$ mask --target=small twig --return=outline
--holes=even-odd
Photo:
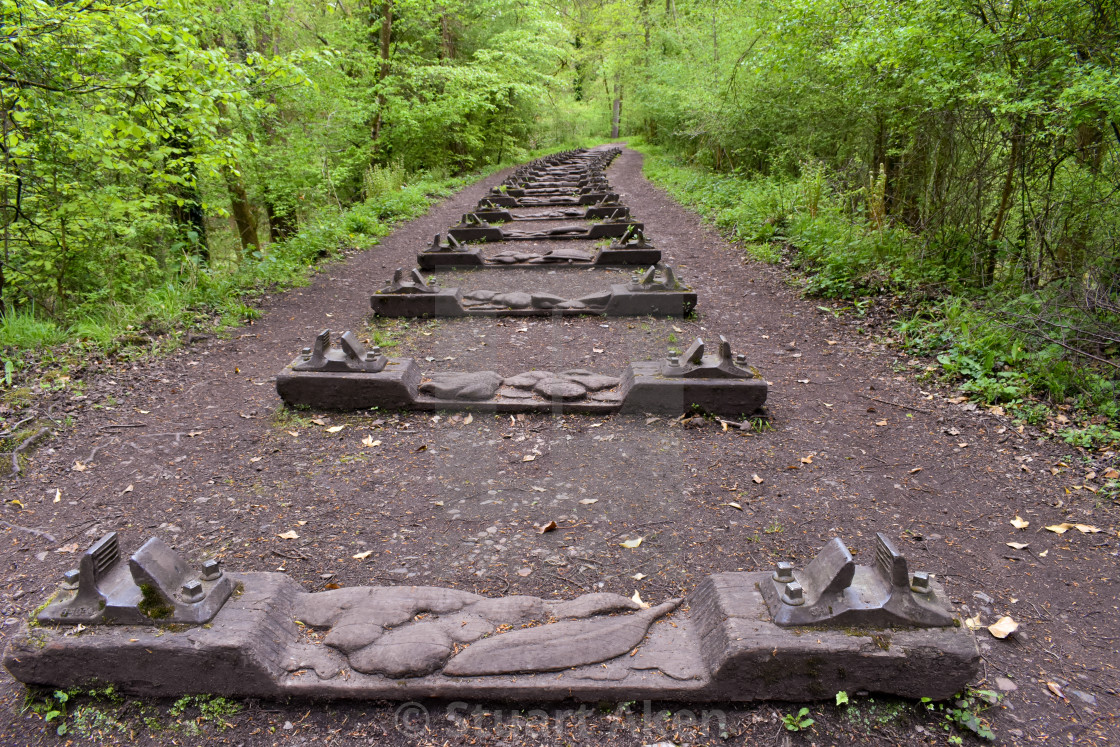
[[[287,554],[277,550],[271,550],[272,554],[276,555],[283,558],[295,560],[306,561],[308,557],[306,557],[301,554],[293,555]]]
[[[554,577],[571,585],[577,589],[582,592],[587,592],[586,588],[578,584],[574,581],[570,579],[564,577],[555,572],[551,573]]]
[[[35,420],[35,416],[34,415],[20,420],[8,430],[0,432],[0,437],[6,437],[11,435],[17,431],[25,423]]]
[[[123,424],[110,424],[101,426],[98,430],[103,430],[111,428],[138,428],[147,427],[147,424],[141,423],[127,423]]]
[[[927,410],[899,403],[888,401],[860,393],[856,392],[857,395],[865,398],[874,401],[884,404],[890,405],[904,409],[910,410],[927,414],[932,414],[932,411]]]
[[[27,448],[46,434],[49,433],[50,428],[44,427],[26,439],[11,452],[12,475],[17,476],[21,473],[21,469],[19,465],[18,456],[23,450]]]
[[[56,537],[45,531],[27,527],[19,526],[3,520],[0,520],[0,525],[3,525],[15,530],[23,531],[28,533],[43,537],[52,544],[57,542]]]
[[[54,403],[49,406],[45,417],[53,422],[57,426],[61,428],[62,424],[53,417],[53,412],[58,403]]]

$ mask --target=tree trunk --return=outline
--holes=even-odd
[[[621,83],[618,75],[616,75],[614,85],[614,96],[612,106],[612,117],[611,138],[615,139],[619,137],[621,117],[623,92]]]
[[[382,86],[390,72],[390,53],[393,13],[393,0],[383,0],[381,10],[381,25],[379,35],[379,42],[380,64],[378,75],[378,93],[377,98],[378,108],[372,132],[372,138],[375,145],[379,139],[383,123],[383,114],[386,97]]]
[[[997,213],[994,220],[982,271],[981,284],[986,287],[993,282],[998,251],[998,245],[1008,213],[1014,185],[1014,175],[1020,157],[1022,138],[1022,119],[1016,119],[1011,136],[1011,149],[1009,157]]]
[[[257,232],[257,221],[248,199],[243,180],[240,175],[227,165],[223,172],[230,196],[231,209],[238,231],[242,251],[237,253],[236,261],[240,265],[243,255],[259,249],[260,244]]]
[[[294,214],[287,212],[279,212],[272,201],[265,202],[265,208],[269,226],[269,240],[274,243],[285,239],[295,234],[298,227],[298,220]]]

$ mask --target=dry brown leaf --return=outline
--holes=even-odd
[[[838,344],[838,342],[834,340],[826,340],[827,345],[831,345],[830,346]]]
[[[321,418],[316,417],[311,420],[312,423],[321,426],[325,426],[328,424]]]
[[[1016,632],[1020,625],[1009,616],[1003,616],[995,623],[989,626],[988,629],[992,636],[998,639],[1004,639]]]
[[[371,448],[375,447],[380,446],[382,442],[380,440],[376,440],[370,435],[365,436],[361,442],[363,446]]]
[[[298,533],[293,530],[290,530],[281,534],[277,535],[279,538],[292,540],[300,538],[299,537]]]
[[[638,537],[640,538],[624,541],[619,545],[623,547],[629,549],[633,549],[639,547],[643,541],[645,537]]]
[[[298,438],[300,434],[296,431],[287,431],[288,434],[292,436]]]
[[[130,484],[122,491],[122,495],[132,492],[134,488],[134,484]]]
[[[1017,529],[1023,530],[1029,526],[1029,521],[1023,520],[1020,516],[1016,515],[1014,519],[1010,520],[1011,525]]]
[[[739,503],[735,502],[730,502],[725,504],[723,504],[741,511],[744,509],[742,507]]]
[[[880,420],[875,422],[875,426],[881,427],[889,425],[887,420]]]
[[[983,626],[980,617],[980,613],[976,613],[973,617],[965,618],[964,622],[966,627],[971,630],[977,630]]]
[[[79,461],[75,461],[75,462],[72,468],[74,470],[72,471],[83,472],[87,469],[87,465],[86,465]]]
[[[1012,548],[1017,550],[1021,550],[1025,549],[1029,546],[1027,543],[1011,542],[1007,542],[1006,545]]]
[[[1104,473],[1104,477],[1107,479],[1120,479],[1120,471],[1112,468],[1108,468]]]
[[[346,427],[344,423],[343,425],[333,426],[327,428],[325,432],[333,434],[339,432]]]
[[[1050,681],[1046,683],[1047,688],[1051,693],[1060,698],[1064,700],[1066,698],[1062,690],[1061,686],[1057,683]]]
[[[651,605],[648,603],[643,601],[641,598],[638,590],[636,590],[630,600],[634,602],[642,609],[648,609]]]
[[[1079,532],[1084,533],[1098,533],[1102,531],[1101,529],[1097,527],[1092,525],[1080,524],[1075,524],[1074,526]]]
[[[530,462],[535,460],[536,456],[531,454],[530,455],[526,455],[522,458],[522,462]]]
[[[922,471],[924,469],[921,467],[916,467],[918,468],[914,468],[909,471],[909,474],[916,474]]]
[[[591,505],[597,503],[598,499],[587,498],[579,500],[580,505]]]
[[[807,456],[800,459],[800,462],[804,464],[812,464],[813,460],[812,454]]]
[[[468,425],[472,423],[473,421],[473,414],[468,414],[462,421],[464,425]]]
[[[639,581],[647,577],[646,574],[640,573],[640,572],[632,575],[631,578]]]
[[[554,520],[538,528],[538,533],[541,534],[556,530],[558,526]]]
[[[250,458],[249,462],[251,463],[255,463],[260,461],[264,458],[263,457],[256,457]]]
[[[761,484],[765,481],[760,476],[755,473],[756,474],[752,474],[752,481],[757,484]]]
[[[363,560],[367,558],[372,554],[372,550],[368,550],[353,555],[352,558],[360,560]]]

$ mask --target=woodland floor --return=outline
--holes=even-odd
[[[699,292],[698,317],[688,320],[573,318],[559,319],[370,320],[368,295],[476,202],[504,173],[468,188],[385,238],[380,246],[323,267],[309,286],[266,297],[262,318],[225,338],[205,337],[162,359],[87,370],[84,397],[59,394],[54,415],[70,414],[75,422],[41,447],[20,477],[3,481],[3,521],[51,534],[55,541],[4,524],[0,556],[9,570],[0,595],[6,633],[43,600],[84,547],[106,530],[119,529],[126,552],[156,534],[191,557],[217,552],[231,570],[285,571],[309,589],[383,583],[442,585],[482,593],[568,597],[600,589],[655,602],[687,593],[709,572],[762,569],[783,558],[805,563],[834,535],[865,558],[878,530],[894,538],[913,568],[938,573],[958,609],[989,624],[1007,613],[1023,627],[1006,641],[977,630],[984,661],[977,687],[1003,692],[1003,701],[986,712],[1000,743],[1120,743],[1117,640],[1118,552],[1116,510],[1083,488],[1086,469],[1069,447],[1042,438],[919,378],[927,362],[911,363],[868,318],[827,314],[786,282],[781,269],[742,261],[741,252],[641,176],[641,155],[628,149],[607,171],[612,184],[684,281]],[[245,702],[241,713],[194,727],[167,716],[144,722],[145,705],[105,706],[105,718],[61,738],[35,714],[21,712],[26,690],[4,673],[0,688],[0,743],[23,744],[81,741],[170,744],[620,744],[946,744],[945,717],[901,700],[852,696],[849,707],[808,703],[815,724],[794,735],[778,719],[802,704],[710,705],[726,716],[724,728],[690,727],[676,704],[593,707],[581,727],[565,720],[517,722],[509,705],[485,704],[464,722],[448,719],[448,704],[430,703],[427,729],[402,729],[396,703]],[[382,334],[398,342],[390,354],[417,357],[426,370],[496,370],[506,376],[534,368],[585,368],[617,375],[630,360],[657,358],[697,337],[727,336],[770,381],[769,428],[742,431],[697,417],[686,422],[632,417],[450,415],[369,412],[346,414],[288,410],[275,394],[274,377],[324,327]],[[577,295],[621,277],[613,271],[537,270],[440,275],[442,284],[507,291],[534,287]],[[1097,525],[1102,532],[1054,534],[1043,527],[1063,522]],[[1016,514],[1031,523],[1024,531],[1008,523]],[[552,520],[560,529],[541,535],[536,528]],[[639,537],[640,548],[624,549],[621,541]]]

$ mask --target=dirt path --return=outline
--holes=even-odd
[[[805,563],[833,535],[866,554],[877,530],[896,538],[913,567],[940,574],[953,600],[988,625],[1006,613],[1023,625],[1017,636],[1001,642],[980,631],[985,687],[1005,693],[1002,704],[988,712],[1000,740],[1120,743],[1117,725],[1117,522],[1113,510],[1099,505],[1069,447],[1040,441],[997,415],[954,403],[907,371],[920,371],[881,339],[861,332],[859,318],[836,320],[788,287],[774,268],[743,263],[738,252],[641,176],[641,155],[628,150],[609,168],[608,177],[670,263],[699,293],[698,318],[687,320],[632,319],[368,321],[368,295],[398,267],[413,267],[415,252],[450,225],[504,175],[474,185],[388,236],[379,247],[324,269],[310,286],[268,298],[262,319],[225,340],[205,339],[163,360],[125,367],[86,383],[86,399],[70,402],[76,424],[37,453],[22,478],[4,483],[3,521],[54,537],[5,526],[3,558],[11,570],[2,593],[6,630],[38,604],[79,552],[104,531],[120,529],[127,550],[156,534],[192,557],[211,551],[236,570],[285,570],[309,589],[377,583],[432,584],[480,592],[569,597],[587,590],[635,593],[654,603],[687,591],[712,571],[761,569],[782,558]],[[724,430],[718,423],[630,417],[431,415],[390,413],[326,414],[283,409],[271,379],[323,327],[358,330],[397,342],[391,354],[417,356],[428,370],[494,369],[507,376],[533,368],[585,368],[616,375],[628,361],[659,357],[699,336],[726,335],[770,380],[769,427],[759,431]],[[465,722],[447,719],[449,706],[430,704],[430,731],[400,731],[397,704],[251,704],[210,738],[233,744],[367,743],[560,743],[570,727],[549,721],[547,733],[509,721],[510,710],[480,710]],[[943,716],[888,700],[852,696],[849,709],[814,704],[806,743],[944,744]],[[610,707],[587,714],[582,742],[641,745],[665,739],[721,741],[717,733],[662,717],[635,704],[629,716]],[[779,743],[785,733],[775,714],[797,710],[780,704],[722,708],[731,744]],[[2,743],[55,742],[37,717],[19,715],[24,691],[4,674]],[[126,707],[127,733],[101,728],[105,741],[200,742],[181,730],[153,733]],[[541,276],[541,288],[580,290],[592,286],[585,270]],[[1042,528],[1065,521],[1098,526],[1102,532],[1054,534]],[[478,289],[507,276],[489,270],[468,281]],[[1021,532],[1008,523],[1016,514],[1031,523]],[[533,273],[513,270],[508,276],[530,284]],[[560,529],[541,535],[536,527],[551,521]],[[643,536],[636,550],[619,544]]]

